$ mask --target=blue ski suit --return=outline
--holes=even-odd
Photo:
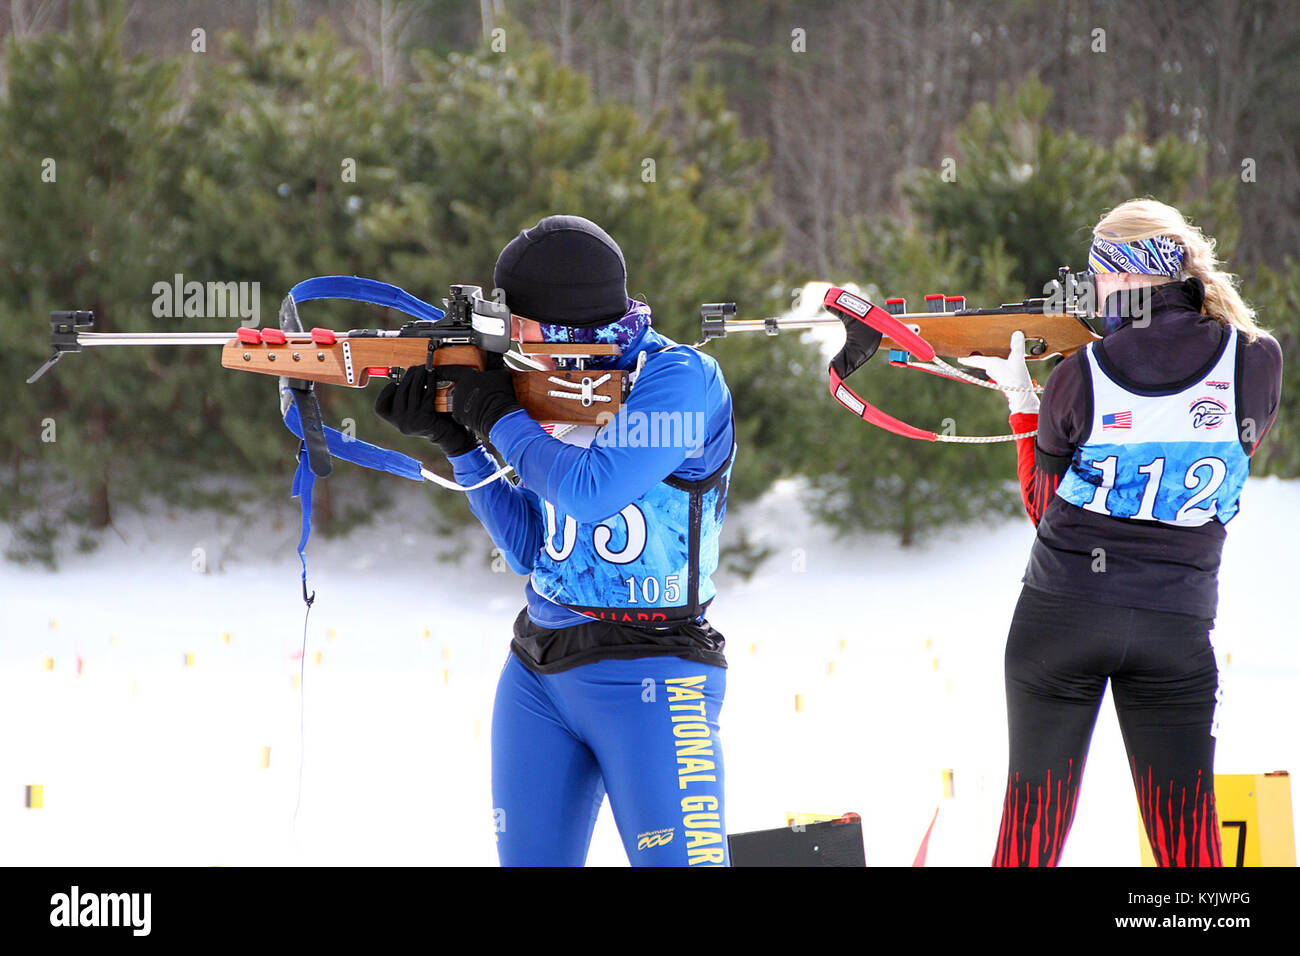
[[[726,688],[722,638],[703,618],[711,599],[734,446],[731,397],[716,361],[675,343],[648,327],[610,366],[636,376],[624,407],[600,429],[583,427],[556,438],[520,409],[495,424],[489,440],[519,475],[519,485],[500,480],[468,494],[470,505],[513,570],[529,576],[510,654],[499,681],[492,724],[492,789],[501,865],[582,865],[605,793],[632,865],[727,865],[722,755],[717,724]],[[458,482],[471,484],[489,476],[496,465],[483,448],[451,459]]]

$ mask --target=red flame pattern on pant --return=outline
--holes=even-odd
[[[1071,825],[1076,805],[1079,781],[1073,776],[1073,762],[1071,758],[1064,781],[1058,776],[1054,783],[1049,769],[1044,783],[1021,782],[1019,772],[1009,774],[997,847],[993,862],[993,866],[1055,866]]]
[[[1154,858],[1158,866],[1222,866],[1222,850],[1215,798],[1212,787],[1204,786],[1202,772],[1198,770],[1194,786],[1175,786],[1174,782],[1154,783],[1151,766],[1142,775],[1133,760],[1132,769],[1140,810]]]
[[[1132,771],[1140,812],[1157,866],[1222,866],[1222,849],[1213,787],[1206,786],[1204,773],[1198,770],[1194,784],[1179,786],[1172,780],[1157,784],[1151,766],[1140,774],[1133,760]],[[1043,784],[1022,781],[1018,772],[1009,775],[997,845],[993,866],[1056,866],[1071,825],[1076,806],[1079,781],[1074,777],[1072,759],[1063,782],[1058,775],[1054,784],[1050,769]]]

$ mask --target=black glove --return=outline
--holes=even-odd
[[[480,444],[477,438],[467,429],[455,421],[450,413],[435,411],[436,380],[442,377],[439,372],[430,373],[421,365],[407,370],[400,382],[390,382],[380,394],[375,405],[376,414],[406,435],[425,437],[437,444],[447,457],[455,457],[466,453]]]
[[[491,429],[502,417],[522,408],[515,394],[512,375],[509,369],[504,367],[491,368],[483,371],[463,366],[443,366],[438,371],[439,378],[455,383],[451,395],[451,414],[456,421],[485,437],[490,436]]]

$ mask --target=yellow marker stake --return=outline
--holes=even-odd
[[[267,745],[262,748],[261,761],[261,765],[262,769],[269,769],[271,758],[271,746]]]
[[[334,629],[330,629],[328,633],[328,639],[332,642],[336,636],[336,632]]]
[[[442,677],[444,685],[449,683],[449,670],[445,667],[442,671]]]
[[[798,694],[795,694],[795,701],[794,705],[796,713],[802,712],[802,695]]]
[[[943,798],[950,799],[955,795],[954,772],[951,768],[942,770],[943,784]]]
[[[450,658],[450,649],[446,647],[442,647],[442,658],[444,662],[449,662]]]
[[[835,666],[833,661],[829,662],[828,661],[827,670],[828,675],[833,675]]]
[[[49,623],[50,629],[57,629],[57,619],[51,619]]]
[[[322,662],[323,654],[321,651],[318,650],[314,652],[314,663],[319,666]]]
[[[425,640],[431,639],[431,629],[427,628],[423,632],[423,636]]]
[[[749,646],[749,653],[752,655],[756,654],[757,644],[752,642]]]
[[[294,690],[298,690],[299,678],[297,674],[293,674],[291,677],[291,685]]]
[[[35,784],[25,786],[25,807],[29,809],[39,809],[43,807],[43,785]]]
[[[195,662],[194,653],[186,653],[184,656],[184,667],[193,667]]]
[[[1227,652],[1225,656],[1225,665],[1231,665],[1232,661],[1232,656],[1231,652]]]
[[[939,661],[937,657],[931,659],[931,666],[932,670],[937,672],[939,669]]]
[[[840,649],[841,651],[846,650],[847,643],[846,639],[841,639],[839,643]]]
[[[222,636],[223,643],[229,645],[231,642],[231,634],[228,632],[224,632]]]
[[[54,660],[51,656],[43,659],[43,668],[47,671],[52,671],[54,668]]]
[[[924,648],[928,650],[931,648],[931,639],[927,638],[924,642]]]

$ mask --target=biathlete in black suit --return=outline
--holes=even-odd
[[[1214,866],[1222,864],[1213,775],[1213,722],[1219,676],[1209,637],[1217,607],[1217,577],[1227,524],[1236,513],[1251,459],[1278,412],[1282,364],[1279,344],[1257,327],[1231,276],[1219,269],[1213,243],[1169,205],[1138,199],[1111,209],[1094,228],[1089,263],[1106,328],[1102,339],[1059,362],[1047,383],[1040,410],[1033,392],[1008,393],[1014,432],[1038,430],[1036,441],[1018,441],[1018,469],[1025,507],[1038,528],[1004,654],[1009,730],[1009,773],[994,865],[1056,865],[1071,825],[1089,741],[1106,685],[1110,681],[1142,817],[1156,862],[1166,866]],[[1016,333],[1010,359],[970,359],[1003,385],[1030,385],[1020,333]]]

